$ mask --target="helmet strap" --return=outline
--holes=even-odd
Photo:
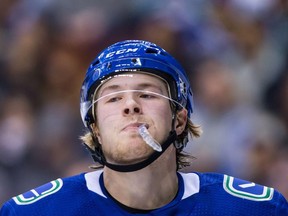
[[[177,140],[177,134],[175,130],[174,129],[174,124],[176,119],[177,109],[172,109],[173,113],[172,114],[172,123],[171,127],[172,129],[169,134],[169,135],[162,145],[162,150],[161,152],[155,151],[145,160],[137,163],[128,165],[124,165],[112,164],[104,160],[104,165],[111,169],[115,171],[122,172],[133,172],[144,168],[152,163],[162,155],[169,146]]]
[[[93,149],[91,149],[88,145],[84,143],[84,144],[90,153],[94,161],[99,163],[115,171],[122,172],[133,172],[144,168],[152,163],[161,156],[172,143],[174,144],[177,139],[177,134],[175,130],[174,129],[174,124],[176,119],[177,109],[173,109],[172,120],[172,129],[169,134],[167,138],[161,146],[162,146],[162,150],[161,152],[155,151],[145,160],[134,164],[124,165],[114,164],[107,162],[102,150],[101,147]],[[94,136],[95,136],[93,133],[93,138],[94,142],[96,141]]]
[[[175,130],[172,130],[169,135],[162,145],[162,151],[160,152],[154,151],[150,157],[145,160],[134,164],[126,165],[111,164],[105,160],[103,164],[104,165],[111,169],[115,171],[122,172],[133,172],[144,168],[152,163],[163,154],[168,147],[177,139],[177,135]]]

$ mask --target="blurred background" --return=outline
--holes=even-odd
[[[220,172],[274,187],[288,197],[288,20],[288,2],[284,0],[139,0],[104,0],[0,0],[0,202],[59,177],[64,177],[87,171],[92,161],[78,138],[85,131],[80,118],[79,105],[79,92],[87,68],[97,53],[112,43],[126,39],[144,39],[157,43],[177,58],[189,75],[194,93],[195,111],[191,119],[202,126],[204,132],[201,138],[191,141],[185,150],[197,158],[186,171]]]

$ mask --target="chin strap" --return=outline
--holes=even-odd
[[[106,162],[105,161],[104,165],[115,171],[124,172],[131,172],[139,170],[149,165],[162,155],[167,148],[176,140],[177,136],[176,131],[172,131],[169,135],[165,142],[162,145],[162,150],[161,152],[155,151],[150,155],[150,157],[145,160],[134,164],[126,165],[121,165],[113,164]]]
[[[145,160],[142,161],[134,164],[124,165],[112,164],[106,161],[102,152],[92,150],[92,149],[85,144],[87,148],[92,155],[92,157],[95,161],[100,163],[105,166],[115,171],[122,172],[133,172],[144,168],[152,163],[158,158],[162,155],[169,146],[176,141],[177,137],[176,131],[174,130],[172,131],[171,131],[169,135],[162,145],[162,150],[161,152],[155,151]]]

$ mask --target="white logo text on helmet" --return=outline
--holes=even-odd
[[[113,56],[116,55],[127,53],[134,52],[138,52],[136,51],[140,48],[130,48],[126,49],[123,49],[111,52],[107,54],[106,54],[105,58],[108,58]]]

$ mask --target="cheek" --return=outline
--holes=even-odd
[[[151,108],[149,110],[149,118],[152,120],[153,124],[153,130],[151,130],[151,133],[153,133],[153,137],[158,138],[161,140],[167,137],[169,133],[172,129],[172,112],[170,108],[170,105],[166,106],[162,106]]]
[[[109,137],[110,135],[114,130],[115,127],[116,129],[116,124],[120,121],[117,121],[117,118],[119,118],[119,110],[117,113],[117,110],[113,109],[104,109],[98,108],[96,109],[97,123],[97,127],[99,131],[100,139],[104,137]]]
[[[163,103],[165,104],[159,104],[152,106],[147,106],[146,108],[146,112],[149,116],[149,114],[157,119],[159,119],[165,121],[170,120],[172,117],[172,112],[169,104]]]
[[[109,107],[105,106],[107,107],[98,106],[100,107],[96,107],[96,112],[98,127],[100,122],[100,125],[106,124],[106,122],[112,121],[111,118],[116,115],[119,115],[119,110],[114,108]]]

